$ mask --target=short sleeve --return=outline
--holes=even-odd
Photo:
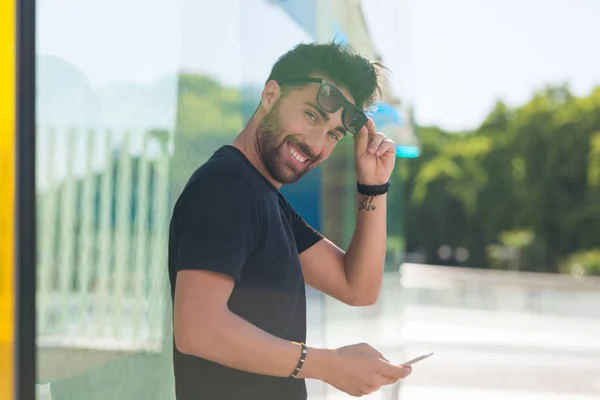
[[[258,204],[256,196],[248,183],[240,177],[232,178],[228,177],[200,185],[195,185],[182,195],[181,207],[178,211],[179,215],[179,225],[176,266],[178,270],[208,270],[228,275],[239,281],[247,259],[253,251],[258,229]]]
[[[294,209],[290,207],[292,214],[293,227],[296,244],[299,254],[305,251],[324,238],[324,236],[307,223],[301,215],[297,213]]]

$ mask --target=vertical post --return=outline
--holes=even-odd
[[[36,211],[35,146],[36,140],[35,127],[35,0],[18,0],[16,4],[16,156],[15,239],[16,278],[15,315],[15,332],[14,392],[17,399],[35,399],[36,365],[36,327],[35,323],[36,275]]]
[[[14,330],[14,315],[13,311],[14,297],[13,279],[14,261],[13,249],[14,231],[14,174],[15,154],[15,52],[14,48],[15,40],[15,6],[14,1],[9,0],[0,2],[0,89],[0,144],[0,208],[0,400],[9,400],[13,398]]]

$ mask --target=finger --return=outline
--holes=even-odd
[[[380,359],[386,362],[389,362],[381,353],[371,346],[365,343],[363,343],[363,347],[365,352],[372,357]]]
[[[395,152],[396,147],[394,142],[390,139],[385,139],[379,146],[376,153],[375,153],[378,157],[388,152]]]
[[[378,386],[381,387],[387,385],[391,385],[396,383],[397,381],[398,383],[398,379],[385,376],[380,376],[378,379]]]
[[[373,356],[387,363],[389,363],[389,360],[386,358],[379,352],[375,350],[374,351]]]
[[[376,154],[376,153],[381,145],[387,138],[386,136],[381,133],[376,133],[371,139],[368,145],[368,150],[369,154]]]
[[[357,155],[361,155],[365,153],[367,149],[369,142],[369,137],[375,134],[375,126],[373,120],[369,118],[367,122],[355,136],[355,151]]]
[[[399,380],[404,378],[408,376],[412,371],[412,367],[404,367],[382,362],[380,364],[380,374],[391,379]]]

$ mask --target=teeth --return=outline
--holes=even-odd
[[[299,153],[292,148],[290,148],[290,152],[295,159],[301,163],[304,163],[306,160],[306,158],[302,157]]]

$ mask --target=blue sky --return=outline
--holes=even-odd
[[[425,124],[437,124],[448,129],[466,129],[476,127],[498,97],[514,105],[525,102],[534,90],[547,83],[570,82],[575,93],[583,95],[600,82],[600,0],[397,0],[364,0],[366,14],[375,43],[394,72],[392,82],[402,98],[415,104],[418,120]],[[207,7],[205,2],[176,0],[104,0],[100,2],[83,2],[75,0],[38,0],[38,53],[62,57],[82,70],[95,87],[114,82],[150,83],[162,76],[182,69],[210,74],[228,84],[263,81],[276,58],[297,42],[311,39],[280,10],[262,0],[219,0]]]

